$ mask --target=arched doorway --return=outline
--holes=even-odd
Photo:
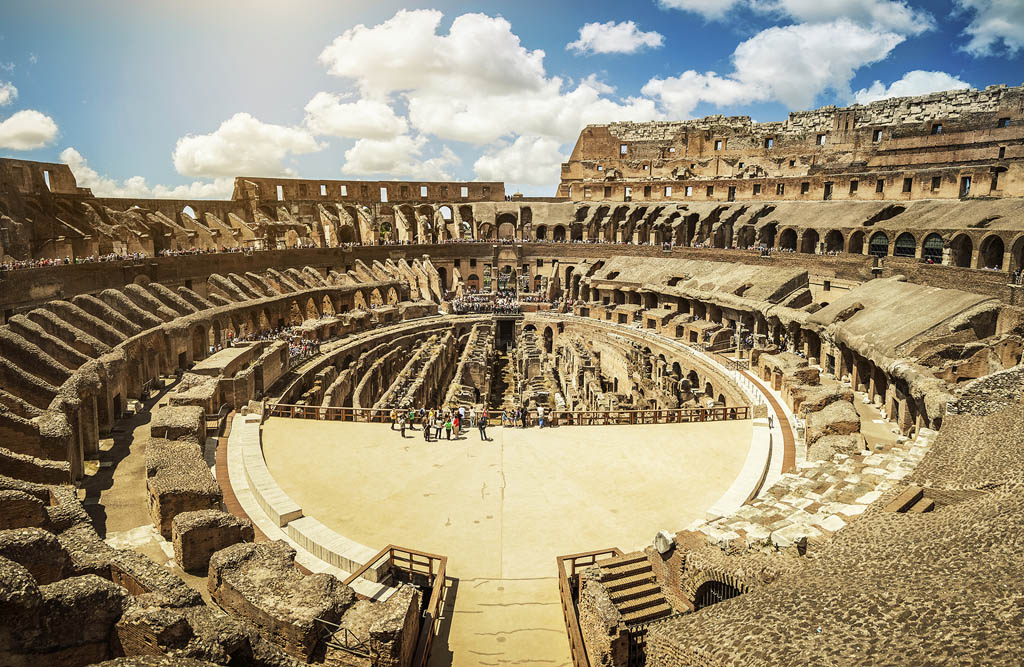
[[[952,261],[955,266],[966,268],[971,267],[973,250],[973,240],[966,234],[961,234],[952,240],[950,246],[952,257]]]
[[[516,217],[514,214],[506,213],[499,215],[496,221],[497,227],[497,235],[499,239],[516,239]]]
[[[474,292],[479,291],[480,283],[479,278],[477,274],[470,274],[466,280],[466,284],[468,288]]]
[[[979,257],[979,268],[1002,270],[1003,266],[1004,244],[1001,238],[997,235],[991,235],[982,240],[979,248],[980,252]]]
[[[772,222],[762,227],[758,234],[758,241],[761,246],[768,248],[774,247],[776,238],[778,223]]]
[[[844,243],[842,233],[836,230],[832,230],[827,233],[825,239],[825,250],[829,253],[837,253],[842,252]]]
[[[854,232],[850,235],[847,247],[847,252],[853,254],[863,254],[864,250],[864,233],[859,230]]]
[[[807,254],[815,254],[819,240],[819,235],[817,231],[813,229],[806,229],[802,237],[801,242],[800,252]]]
[[[445,267],[437,267],[437,271],[439,276],[440,283],[443,290],[448,290],[449,286],[447,270]]]
[[[944,243],[940,234],[936,233],[932,233],[925,237],[922,248],[922,259],[938,264],[942,262]]]
[[[889,242],[888,236],[883,232],[880,231],[873,234],[869,242],[869,252],[870,256],[883,257],[888,254]]]
[[[539,240],[545,240],[546,238],[547,229],[545,225],[538,225],[535,231],[536,239]]]
[[[781,233],[779,240],[779,246],[781,250],[795,251],[797,246],[797,237],[796,232],[793,228],[788,228]]]
[[[894,246],[894,256],[901,257],[914,257],[916,254],[916,239],[910,232],[904,232],[897,236]]]
[[[564,242],[566,239],[566,231],[565,227],[559,225],[554,228],[553,233],[553,240],[557,242]]]
[[[704,583],[695,591],[693,603],[695,611],[702,609],[722,601],[736,597],[743,593],[734,586],[721,582],[712,580]]]

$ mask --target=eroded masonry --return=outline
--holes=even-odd
[[[63,165],[0,159],[0,644],[0,663],[14,665],[160,664],[160,655],[177,664],[425,665],[431,657],[469,665],[480,648],[454,645],[459,614],[445,614],[460,553],[430,554],[395,531],[388,544],[362,544],[311,516],[277,485],[263,456],[261,424],[268,418],[386,423],[393,412],[463,408],[475,415],[523,411],[531,427],[542,413],[562,438],[601,425],[673,424],[682,439],[693,421],[749,420],[752,434],[742,472],[718,501],[690,525],[651,526],[651,544],[588,544],[571,555],[546,553],[565,620],[567,648],[545,659],[595,666],[972,661],[1013,662],[1020,653],[1024,558],[1016,537],[1024,524],[1024,210],[1021,185],[1024,116],[1022,88],[993,87],[792,114],[783,124],[717,117],[674,123],[618,123],[584,128],[555,198],[507,197],[502,183],[430,183],[238,178],[229,202],[93,198]]]

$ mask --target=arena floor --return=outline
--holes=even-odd
[[[308,421],[272,417],[264,425],[263,442],[266,462],[276,481],[308,514],[343,535],[374,549],[393,543],[449,556],[448,574],[458,580],[447,613],[451,621],[435,643],[432,664],[473,665],[511,663],[571,664],[558,595],[555,556],[614,546],[626,551],[650,543],[658,529],[680,530],[697,518],[722,495],[740,471],[750,446],[751,422],[743,421],[679,425],[488,429],[492,442],[481,442],[474,428],[457,441],[424,442],[421,431],[409,431],[405,439],[385,425]]]

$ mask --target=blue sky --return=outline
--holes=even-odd
[[[81,184],[104,196],[228,197],[234,175],[293,175],[305,178],[496,179],[528,194],[552,195],[559,169],[583,124],[619,120],[678,119],[716,113],[749,115],[760,121],[781,120],[789,110],[873,100],[888,93],[918,94],[951,87],[1022,84],[1024,69],[1024,0],[657,0],[566,2],[395,2],[224,0],[35,2],[8,2],[0,12],[0,156],[70,163]]]

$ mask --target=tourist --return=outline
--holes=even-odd
[[[469,412],[470,418],[469,426],[472,427],[478,423],[475,408],[471,407]]]
[[[459,439],[461,419],[458,413],[459,412],[455,412],[452,422],[453,422],[453,428],[455,435],[456,439]]]
[[[397,414],[396,410],[392,407],[390,414],[391,430],[395,430],[397,422]]]
[[[453,424],[452,420],[450,416],[448,416],[445,421],[444,426],[446,433],[447,438],[450,442],[451,439]]]
[[[423,429],[424,439],[427,443],[431,441],[430,436],[430,420],[428,416],[423,416],[421,419]]]
[[[477,423],[481,441],[488,441],[489,439],[486,434],[486,419],[480,419]]]
[[[463,406],[458,407],[459,421],[464,423],[465,419],[465,407]]]
[[[537,410],[538,422],[539,428],[543,428],[544,424],[544,408],[542,405],[538,405]]]
[[[528,428],[528,413],[525,405],[518,409],[523,429]]]
[[[405,430],[406,432],[407,421],[406,416],[403,414],[400,418],[401,435],[402,439],[406,437]]]
[[[408,421],[410,430],[415,430],[414,426],[416,414],[415,409],[410,408],[408,415]]]

